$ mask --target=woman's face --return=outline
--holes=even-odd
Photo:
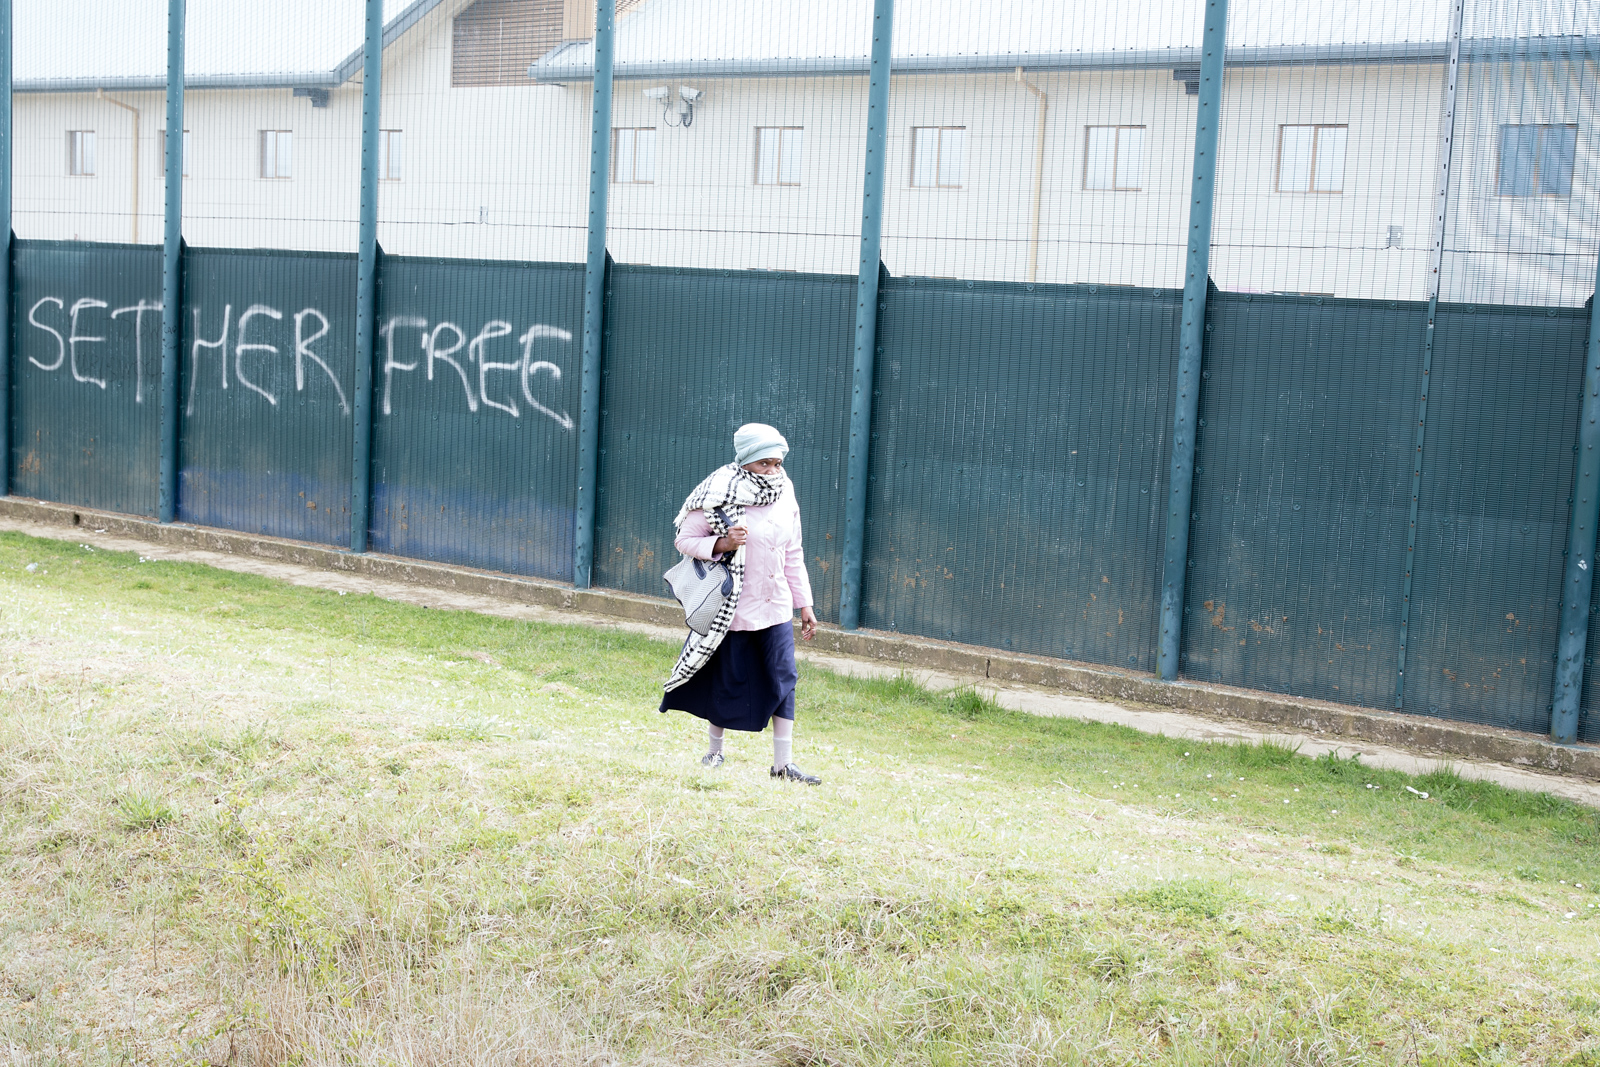
[[[761,475],[770,475],[779,472],[783,469],[783,459],[778,456],[754,461],[743,465],[744,470]]]

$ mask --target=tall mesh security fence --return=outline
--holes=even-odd
[[[14,19],[13,226],[19,240],[13,251],[11,483],[17,494],[150,516],[156,514],[155,469],[159,432],[161,186],[156,154],[165,52],[163,20],[146,21],[133,11],[98,11],[92,3],[17,6]],[[85,34],[83,27],[99,23],[109,32]]]
[[[355,290],[362,96],[358,73],[363,39],[363,5],[297,3],[249,6],[193,3],[187,9],[185,52],[182,326],[177,514],[186,521],[348,546],[355,347]]]
[[[1142,4],[1089,19],[1072,5],[961,6],[909,2],[899,9],[889,123],[884,236],[885,285],[879,339],[864,600],[867,625],[1140,669],[1153,669],[1161,544],[1182,270],[1185,195],[1195,136],[1195,108],[1163,54],[1193,43],[1201,24],[1182,10]]]
[[[609,174],[608,275],[594,575],[599,584],[658,596],[664,592],[661,575],[675,560],[673,517],[690,490],[716,467],[733,461],[732,432],[747,421],[773,424],[792,442],[786,468],[802,508],[807,567],[820,615],[837,618],[855,286],[867,106],[859,57],[866,55],[871,12],[698,0],[672,6],[643,2],[625,7],[618,18]],[[570,78],[590,54],[579,46],[542,62],[539,78]]]
[[[1541,731],[1549,722],[1562,582],[1573,497],[1585,346],[1600,238],[1596,215],[1594,155],[1600,28],[1592,8],[1527,0],[1475,0],[1464,7],[1455,135],[1440,271],[1440,299],[1432,378],[1440,409],[1428,418],[1428,449],[1417,530],[1415,668],[1406,673],[1407,700],[1413,711]],[[1595,723],[1586,715],[1580,729],[1592,737]]]
[[[1394,707],[1405,617],[1414,427],[1427,332],[1427,308],[1445,99],[1448,5],[1324,5],[1298,9],[1246,1],[1231,6],[1222,100],[1211,268],[1216,291],[1209,304],[1200,409],[1182,669],[1194,677],[1378,707]]]
[[[377,160],[378,242],[381,249],[373,394],[371,545],[376,550],[564,580],[571,578],[577,462],[577,429],[592,94],[590,85],[539,83],[529,72],[536,61],[565,42],[594,37],[594,4],[571,0],[535,3],[479,2],[412,6],[388,31],[396,36],[385,52]]]

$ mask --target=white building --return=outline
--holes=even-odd
[[[1181,284],[1197,96],[1191,94],[1204,12],[1200,0],[1150,0],[1116,10],[1072,0],[902,0],[896,7],[883,258],[893,274],[1173,287]],[[858,256],[871,2],[785,4],[727,0],[637,0],[619,5],[608,246],[618,262],[854,273]],[[1233,0],[1224,93],[1212,274],[1223,288],[1425,300],[1436,239],[1450,0],[1398,5],[1359,0],[1309,11],[1263,0]],[[391,254],[581,261],[587,216],[593,13],[579,0],[388,0],[379,241]],[[1600,236],[1600,7],[1555,0],[1491,0],[1466,8],[1444,239],[1443,298],[1479,302],[1580,305],[1593,291]],[[184,234],[190,245],[354,250],[359,186],[361,3],[190,1]],[[165,3],[17,0],[14,216],[19,237],[155,243],[161,232]]]

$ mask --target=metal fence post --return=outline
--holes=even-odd
[[[9,495],[11,468],[11,435],[10,374],[12,354],[10,321],[12,284],[12,136],[13,24],[11,0],[0,0],[0,240],[5,244],[0,258],[0,426],[5,432],[5,462],[0,465],[0,496]]]
[[[1159,677],[1168,681],[1178,677],[1195,457],[1195,436],[1209,276],[1209,262],[1227,18],[1227,0],[1208,0],[1203,32],[1196,133],[1176,397],[1175,401],[1158,654]]]
[[[881,265],[882,210],[891,65],[893,0],[875,0],[870,70],[863,205],[853,361],[845,526],[841,568],[840,625],[849,631],[859,626],[871,439],[871,421]]]
[[[1395,708],[1404,708],[1405,679],[1417,530],[1420,508],[1420,494],[1426,438],[1426,425],[1437,314],[1441,282],[1451,169],[1457,79],[1465,0],[1455,0],[1451,12],[1450,48],[1446,71],[1445,94],[1441,126],[1439,182],[1436,191],[1434,234],[1429,280],[1429,299],[1417,411],[1405,562],[1402,593],[1396,681]]]
[[[177,488],[179,465],[179,353],[182,329],[182,200],[186,0],[168,0],[168,55],[166,90],[166,123],[164,199],[164,230],[162,264],[162,321],[160,438],[158,485],[158,517],[161,522],[173,522],[176,516]]]
[[[595,37],[588,231],[584,300],[578,452],[579,463],[573,549],[573,583],[578,589],[591,587],[597,495],[599,424],[604,308],[606,284],[606,231],[610,157],[613,77],[613,39],[615,19],[615,0],[597,0]]]
[[[381,91],[383,13],[383,0],[366,0],[365,38],[363,56],[363,100],[361,180],[358,249],[355,372],[352,409],[354,429],[351,506],[351,552],[366,552],[370,522],[371,433],[372,429],[371,403],[376,330],[376,290],[378,251],[376,240]]]
[[[1600,299],[1591,298],[1583,394],[1578,437],[1579,462],[1576,472],[1566,558],[1557,667],[1555,671],[1550,731],[1553,741],[1565,744],[1576,743],[1589,625],[1597,522],[1600,518],[1600,455],[1595,447],[1600,441],[1600,308]],[[1596,289],[1600,293],[1600,264],[1597,264]]]

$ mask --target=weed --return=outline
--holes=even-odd
[[[1155,913],[1199,919],[1216,919],[1239,901],[1237,892],[1228,885],[1207,880],[1185,879],[1160,883],[1145,889],[1124,894],[1119,902],[1126,906],[1141,908]]]
[[[1298,762],[1298,744],[1291,744],[1271,738],[1263,738],[1258,742],[1238,741],[1230,744],[1232,762],[1237,767],[1243,769],[1285,768]]]
[[[1130,938],[1118,937],[1107,942],[1085,949],[1080,955],[1088,972],[1103,982],[1126,981],[1144,972],[1149,964],[1149,952],[1146,946]]]
[[[963,719],[971,721],[1004,713],[996,702],[971,688],[963,688],[952,691],[946,698],[949,711]]]
[[[115,803],[120,827],[126,832],[140,832],[155,829],[176,821],[177,813],[168,799],[162,795],[130,789],[118,797]]]

